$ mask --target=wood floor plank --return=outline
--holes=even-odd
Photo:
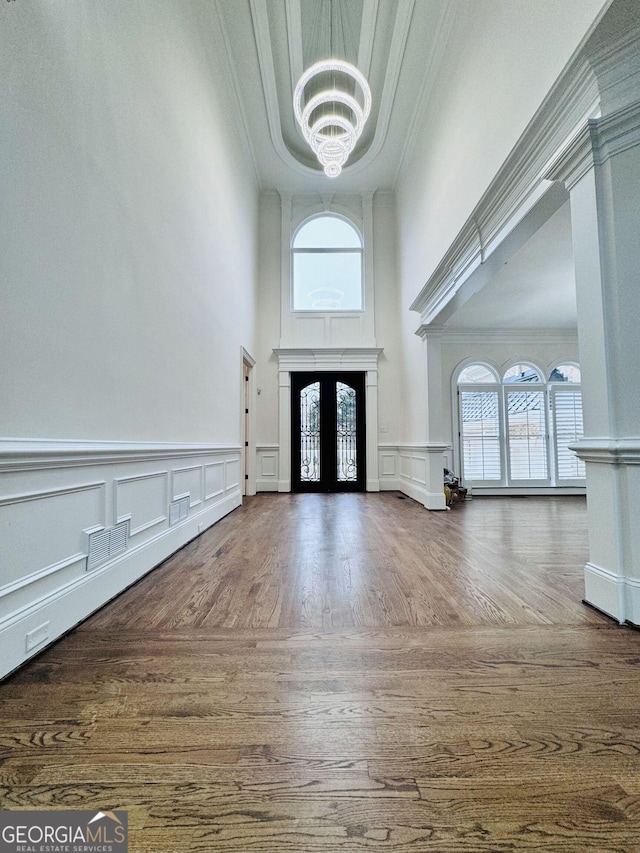
[[[397,853],[527,853],[639,853],[640,837],[640,632],[620,626],[580,603],[582,567],[587,558],[585,501],[576,498],[476,499],[446,513],[431,513],[392,492],[375,495],[262,495],[251,499],[0,686],[0,808],[122,808],[129,811],[130,853],[324,853],[370,851]]]

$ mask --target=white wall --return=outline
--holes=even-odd
[[[0,6],[0,252],[2,299],[0,349],[3,377],[0,396],[0,675],[18,665],[241,502],[241,348],[255,350],[258,191],[237,126],[214,5],[207,1],[66,0],[63,4],[33,0]],[[87,530],[107,530],[120,522],[129,525],[127,550],[89,571]],[[171,503],[183,495],[185,515],[172,519]]]
[[[407,310],[446,252],[536,112],[551,87],[591,27],[605,3],[600,0],[541,0],[535,3],[521,0],[465,0],[458,4],[442,67],[433,85],[433,93],[398,181],[397,190],[399,274],[403,312],[405,387],[414,389],[407,397],[406,434],[407,441],[425,440],[424,379],[416,368],[421,343],[412,337],[420,318]]]
[[[207,0],[184,5],[167,0],[136,4],[125,0],[67,0],[62,4],[35,1],[0,6],[0,113],[1,176],[0,237],[3,289],[3,332],[0,343],[3,371],[1,435],[25,437],[175,441],[239,441],[239,345],[253,349],[257,221],[257,189],[234,126],[232,106],[226,95],[222,44]]]
[[[280,195],[270,192],[261,195],[260,210],[259,329],[257,351],[257,384],[261,391],[257,400],[257,490],[276,490],[280,460],[279,433],[278,361],[272,349],[283,345],[320,348],[324,346],[343,347],[381,346],[384,351],[378,361],[378,412],[380,428],[375,441],[398,443],[404,430],[400,356],[402,349],[400,338],[400,295],[398,286],[396,254],[395,211],[392,194],[376,193],[373,198],[372,217],[372,240],[368,241],[365,233],[365,252],[370,251],[372,259],[367,286],[373,285],[366,307],[364,322],[353,323],[351,328],[345,322],[329,340],[313,338],[312,332],[295,338],[287,323],[282,330],[280,310],[282,290],[290,285],[283,271],[289,262],[289,239],[291,229],[307,216],[322,211],[322,201],[318,195],[291,198],[291,222],[285,223],[286,239],[282,240],[282,209]],[[359,196],[336,196],[332,200],[331,209],[350,216],[362,228],[363,202]]]
[[[379,413],[379,442],[397,442],[402,438],[404,401],[401,380],[400,356],[402,349],[400,324],[401,308],[397,269],[395,221],[395,207],[392,194],[378,193],[374,196],[373,247],[376,302],[376,315],[375,320],[376,344],[384,350],[378,361],[379,370],[378,389]]]

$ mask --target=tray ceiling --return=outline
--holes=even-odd
[[[219,15],[226,32],[237,97],[248,135],[261,187],[301,191],[318,190],[352,191],[361,189],[392,188],[421,102],[425,104],[453,17],[452,6],[444,0],[218,0]],[[303,137],[293,112],[293,92],[297,81],[307,67],[330,54],[353,63],[367,76],[372,92],[371,116],[337,184],[326,178]]]

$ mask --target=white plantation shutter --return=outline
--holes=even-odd
[[[557,464],[557,481],[585,479],[585,465],[568,446],[583,437],[582,395],[579,389],[562,389],[553,390],[552,407],[554,420],[555,448]]]
[[[466,481],[490,481],[501,480],[499,395],[497,390],[460,390],[460,415],[463,462],[463,475]]]
[[[519,480],[548,480],[547,438],[544,390],[520,389],[506,391],[507,417],[507,425],[510,479],[514,481]]]

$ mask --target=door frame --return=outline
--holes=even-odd
[[[244,347],[241,347],[240,431],[241,441],[241,456],[242,460],[241,475],[243,482],[242,494],[249,496],[256,494],[256,390],[254,369],[256,362]],[[249,412],[244,412],[247,407]],[[246,374],[248,381],[244,379]],[[248,406],[245,404],[248,399]]]
[[[314,371],[291,373],[291,488],[297,492],[335,492],[366,491],[366,409],[365,398],[366,376],[363,371]],[[298,436],[300,428],[300,409],[299,396],[304,387],[314,382],[318,382],[320,386],[320,463],[321,479],[316,482],[301,481],[299,474],[300,468],[300,442]],[[355,392],[357,420],[356,425],[356,440],[357,480],[338,482],[336,478],[337,417],[335,392],[336,386],[340,382],[348,385]],[[326,416],[331,417],[331,423],[327,425]]]
[[[378,357],[383,352],[382,348],[351,347],[342,349],[332,348],[276,348],[272,350],[278,359],[279,415],[278,492],[291,492],[291,374],[297,372],[365,372],[366,466],[366,492],[380,491],[378,452]]]

